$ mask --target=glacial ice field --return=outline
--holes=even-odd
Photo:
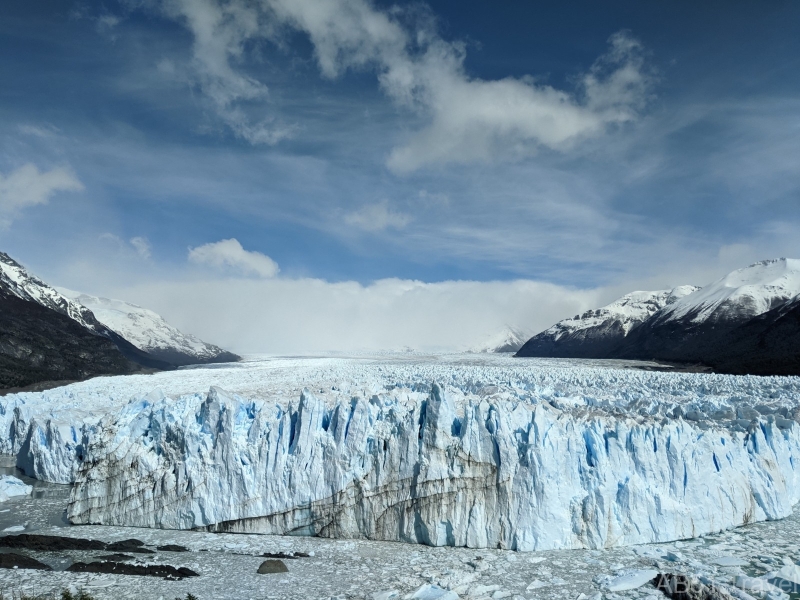
[[[0,451],[13,456],[19,469],[41,482],[73,483],[66,508],[71,523],[226,532],[303,535],[529,551],[568,548],[597,549],[693,538],[750,523],[788,517],[800,497],[800,379],[657,372],[629,368],[633,363],[525,359],[488,355],[421,355],[410,353],[360,357],[256,358],[240,363],[148,375],[100,378],[39,393],[21,393],[0,398]]]

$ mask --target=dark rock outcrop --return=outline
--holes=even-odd
[[[18,535],[0,536],[0,547],[38,551],[74,551],[105,550],[107,545],[104,541],[58,536],[52,536],[33,534],[20,534]]]
[[[51,567],[32,558],[26,556],[13,553],[0,553],[0,568],[12,569],[16,568],[21,569],[30,569],[52,571]]]
[[[128,575],[159,577],[170,579],[181,579],[187,577],[194,577],[200,575],[192,570],[185,567],[175,567],[168,565],[150,565],[130,564],[107,561],[105,562],[92,562],[88,563],[78,562],[74,563],[65,570],[71,572]]]
[[[286,573],[290,571],[281,560],[272,559],[262,562],[262,563],[257,570],[257,574],[269,574]]]

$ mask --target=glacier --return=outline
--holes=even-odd
[[[72,523],[391,540],[441,546],[530,550],[610,547],[690,538],[750,523],[787,517],[800,496],[800,379],[645,372],[614,361],[519,360],[500,356],[442,355],[346,358],[268,359],[214,369],[197,369],[144,376],[99,378],[59,389],[0,397],[1,451],[16,455],[18,467],[42,480],[73,483],[67,514]]]

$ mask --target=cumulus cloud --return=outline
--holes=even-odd
[[[391,228],[398,229],[402,229],[410,223],[411,219],[409,215],[394,211],[389,206],[388,201],[385,200],[375,204],[366,205],[356,211],[345,216],[345,222],[364,231],[375,232],[382,231]]]
[[[648,99],[654,78],[646,67],[642,45],[625,31],[610,36],[608,53],[599,58],[571,92],[540,84],[528,77],[487,80],[471,77],[464,68],[465,44],[444,40],[437,32],[433,16],[421,7],[379,9],[368,0],[210,0],[150,0],[161,6],[164,13],[184,23],[194,35],[194,62],[201,86],[217,107],[220,115],[236,134],[254,143],[274,143],[291,134],[290,129],[269,123],[253,124],[247,118],[238,103],[267,98],[267,86],[236,68],[235,63],[243,59],[247,43],[264,38],[280,44],[282,31],[289,29],[304,32],[310,38],[321,74],[332,79],[349,69],[370,69],[376,72],[381,89],[397,104],[427,116],[428,124],[390,154],[387,165],[396,172],[410,172],[427,165],[486,160],[509,148],[528,154],[541,146],[562,151],[581,139],[602,133],[608,126],[633,120]]]
[[[55,193],[62,191],[82,191],[84,187],[71,170],[65,167],[59,167],[42,173],[33,163],[27,163],[6,175],[0,174],[0,227],[7,227],[19,214],[25,208],[37,205],[46,204]]]
[[[352,281],[330,282],[318,279],[268,279],[229,279],[224,286],[217,281],[173,281],[100,291],[153,309],[180,328],[237,352],[298,353],[412,348],[420,350],[462,350],[472,348],[508,327],[539,332],[559,320],[602,304],[606,299],[597,290],[582,291],[551,284],[526,280],[505,282],[450,281],[434,283],[387,278],[367,285]]]
[[[264,278],[270,278],[276,276],[280,270],[277,263],[268,256],[258,252],[245,250],[237,239],[229,239],[189,249],[188,260],[196,264],[210,266],[220,270],[246,275]]]

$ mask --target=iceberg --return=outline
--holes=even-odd
[[[0,476],[0,502],[6,502],[10,497],[27,496],[32,492],[32,486],[26,484],[18,478],[8,475]]]

